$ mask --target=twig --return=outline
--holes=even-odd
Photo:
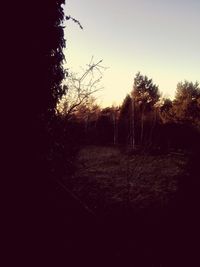
[[[69,15],[69,16],[64,17],[67,19],[65,20],[70,20],[71,19],[72,20],[79,25],[79,26],[83,31],[83,28],[80,22],[74,18]]]

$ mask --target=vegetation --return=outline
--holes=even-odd
[[[111,146],[102,146],[98,147],[94,146],[87,146],[80,150],[78,157],[75,173],[68,184],[72,191],[86,203],[93,212],[97,214],[110,215],[118,209],[126,209],[128,204],[131,209],[137,210],[155,206],[163,207],[167,205],[177,192],[178,188],[178,178],[183,174],[187,159],[180,154],[158,155],[160,156],[142,154],[134,155],[129,155],[119,148]],[[128,189],[129,191],[129,203],[127,203],[127,199]],[[127,179],[129,179],[129,184],[127,184]]]
[[[131,150],[149,151],[154,150],[165,152],[175,149],[180,149],[184,150],[188,148],[189,142],[191,147],[196,139],[184,137],[182,130],[190,134],[196,131],[196,136],[199,129],[199,120],[200,116],[199,105],[199,95],[200,89],[197,83],[193,84],[188,82],[178,83],[177,88],[177,93],[174,100],[166,99],[162,99],[157,86],[147,76],[137,73],[134,80],[133,89],[125,98],[121,106],[117,107],[109,107],[102,109],[95,102],[94,97],[91,97],[93,90],[88,96],[84,95],[85,102],[79,102],[75,101],[76,110],[74,110],[72,120],[74,124],[79,125],[80,129],[81,139],[85,144],[122,145]],[[68,118],[68,112],[62,114],[64,118]],[[64,101],[63,105],[68,105],[68,101]]]

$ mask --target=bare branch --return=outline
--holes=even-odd
[[[87,67],[80,76],[76,73],[72,72],[68,74],[67,81],[66,85],[64,85],[67,89],[65,95],[58,104],[57,108],[60,114],[61,114],[68,117],[77,111],[77,107],[85,103],[86,104],[88,100],[89,97],[96,92],[102,89],[102,87],[99,87],[100,82],[102,78],[102,73],[99,69],[106,69],[102,66],[100,66],[101,60],[96,63],[93,63],[93,58],[92,56],[90,63],[86,65]],[[101,75],[98,74],[101,73]]]
[[[83,28],[80,22],[74,18],[69,15],[69,16],[64,17],[67,19],[65,20],[70,20],[70,19],[79,25],[79,26],[83,31]]]

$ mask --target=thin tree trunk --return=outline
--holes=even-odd
[[[131,192],[130,188],[131,189],[130,185],[131,187],[130,180],[130,160],[128,156],[126,163],[127,161],[126,176],[126,188],[127,186],[126,191],[126,210],[129,214],[130,208],[130,190]]]
[[[141,131],[140,140],[142,146],[143,143],[143,139],[144,125],[144,108],[142,109],[141,120]]]
[[[115,141],[117,145],[118,142],[118,119],[116,115],[115,126]]]
[[[114,110],[113,117],[113,127],[114,125],[113,130],[114,130],[113,137],[113,142],[115,146],[116,144],[116,115]]]
[[[87,115],[85,121],[85,134],[87,134],[88,130],[88,125],[89,119],[89,115]]]
[[[131,131],[132,133],[131,136],[132,138],[131,143],[133,151],[135,148],[135,138],[134,123],[134,118],[135,120],[134,115],[135,115],[134,112],[135,114],[134,103],[134,99],[132,99],[131,104],[131,116],[132,114],[131,119],[131,123],[132,121],[131,126],[132,126],[131,129],[132,127]]]
[[[154,117],[152,125],[150,132],[149,140],[149,144],[151,147],[152,143],[152,138],[154,129],[156,124],[157,118],[157,113],[155,109],[154,110]]]

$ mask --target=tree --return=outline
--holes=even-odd
[[[76,110],[75,115],[76,118],[80,121],[85,121],[89,122],[91,120],[97,120],[98,116],[100,112],[100,106],[96,103],[96,99],[93,95],[89,96],[86,102],[79,105]]]
[[[137,109],[140,115],[141,126],[140,127],[140,143],[143,144],[144,130],[144,121],[148,119],[146,115],[153,111],[155,105],[158,101],[160,97],[160,92],[159,94],[158,86],[154,84],[153,83],[152,79],[150,79],[146,76],[141,75],[139,71],[135,76],[134,80],[133,89],[131,93],[134,103],[135,110]]]
[[[99,84],[102,78],[102,74],[101,70],[105,68],[99,64],[103,61],[101,60],[95,64],[93,61],[93,57],[91,61],[88,65],[87,64],[87,69],[82,72],[84,73],[78,74],[71,72],[69,74],[66,81],[66,84],[63,85],[63,90],[65,93],[61,99],[58,103],[57,108],[58,114],[62,115],[68,119],[72,116],[72,114],[76,113],[80,105],[87,105],[88,100],[92,94],[93,95],[96,92],[100,90]],[[98,73],[98,75],[95,74]]]
[[[25,252],[23,258],[18,258],[23,266],[28,259],[33,258],[32,264],[35,265],[39,261],[51,265],[55,258],[61,259],[61,255],[63,240],[63,231],[67,227],[61,219],[62,215],[56,207],[57,201],[57,184],[54,179],[60,175],[54,176],[52,173],[52,161],[49,161],[50,149],[55,145],[51,141],[56,141],[53,137],[55,130],[55,110],[57,101],[62,95],[63,91],[61,85],[62,80],[65,76],[65,72],[62,65],[64,58],[63,49],[65,45],[64,32],[62,23],[64,19],[63,5],[65,0],[48,0],[40,1],[36,0],[31,3],[30,9],[25,1],[18,1],[19,8],[14,11],[16,19],[14,19],[16,27],[16,48],[18,59],[13,61],[14,71],[17,79],[13,78],[16,82],[16,90],[11,90],[18,98],[12,97],[17,105],[14,112],[17,119],[13,120],[12,129],[16,128],[16,133],[12,133],[12,139],[15,140],[16,148],[12,147],[13,165],[9,163],[18,179],[15,179],[18,184],[18,188],[14,186],[17,195],[12,196],[16,203],[16,208],[19,220],[15,224],[18,229],[19,237],[13,237],[12,240],[22,240],[15,245],[15,256],[23,250]],[[35,229],[28,235],[27,234],[29,229]],[[60,265],[59,261],[55,262]],[[13,125],[15,122],[17,127]],[[51,205],[54,201],[55,205]],[[24,210],[20,210],[23,206]]]
[[[33,138],[29,138],[29,143],[27,147],[31,153],[32,162],[34,162],[34,167],[29,167],[29,174],[31,169],[36,171],[33,179],[36,183],[36,178],[39,179],[38,183],[42,185],[37,188],[43,188],[44,192],[48,186],[49,180],[52,176],[52,165],[53,161],[56,162],[55,158],[50,161],[49,156],[51,153],[52,147],[56,141],[54,137],[55,135],[57,125],[56,120],[55,111],[57,103],[64,93],[62,86],[62,82],[67,73],[64,69],[63,65],[65,58],[63,51],[65,44],[63,21],[64,21],[64,12],[63,8],[64,0],[55,0],[49,1],[45,0],[41,2],[36,0],[32,3],[29,21],[29,31],[26,30],[25,36],[30,31],[30,40],[26,39],[23,44],[21,54],[25,54],[27,59],[26,64],[23,64],[23,75],[19,74],[24,78],[28,79],[30,83],[23,82],[20,84],[26,84],[26,90],[25,94],[26,98],[23,102],[23,113],[27,113],[28,117],[28,121],[30,124],[30,134]],[[30,101],[27,101],[27,86],[31,94]],[[27,137],[24,138],[26,141]]]
[[[187,122],[200,125],[200,90],[198,82],[195,83],[186,81],[185,82],[181,82],[177,84],[177,88],[175,98],[173,102],[173,110],[175,114],[175,118],[177,122]]]
[[[105,125],[107,124],[107,131],[106,135],[110,137],[109,139],[109,143],[116,145],[118,141],[118,129],[119,111],[119,107],[113,105],[112,107],[107,107],[103,109],[102,110],[100,114],[101,116],[101,120],[104,121]],[[105,129],[104,130],[105,132]]]
[[[92,96],[89,96],[86,103],[81,104],[77,107],[77,111],[74,113],[76,121],[80,124],[83,125],[84,131],[84,136],[86,141],[91,141],[95,139],[96,129],[97,122],[100,115],[101,110],[100,106],[96,103],[96,99]]]
[[[173,101],[169,99],[164,99],[163,98],[162,103],[159,108],[160,114],[161,119],[163,123],[172,122],[174,118],[173,105]]]
[[[132,110],[132,99],[130,95],[128,94],[127,94],[124,100],[120,109],[119,122],[119,139],[120,143],[125,143],[131,145],[131,141],[133,137],[132,134],[131,128],[132,122],[131,118]]]

